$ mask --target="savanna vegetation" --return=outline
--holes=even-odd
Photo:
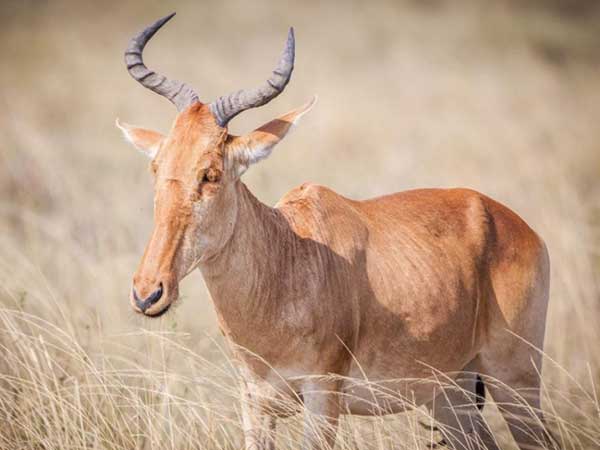
[[[147,160],[124,143],[114,124],[115,117],[166,132],[176,111],[167,101],[146,91],[127,75],[121,54],[131,33],[175,9],[180,14],[147,48],[146,62],[162,72],[191,83],[206,101],[264,78],[277,58],[289,24],[297,29],[296,69],[287,92],[267,106],[234,119],[232,132],[245,132],[318,94],[321,101],[269,160],[251,169],[243,178],[260,199],[271,205],[290,188],[307,181],[325,184],[350,197],[363,198],[415,187],[464,186],[479,190],[510,206],[546,239],[552,260],[552,282],[544,365],[544,407],[554,434],[568,450],[600,447],[600,328],[600,26],[600,9],[593,2],[571,1],[277,2],[266,1],[92,2],[10,0],[0,3],[0,296],[0,449],[225,449],[241,447],[236,369],[229,358],[199,273],[193,273],[183,282],[178,307],[157,322],[134,316],[128,301],[131,279],[152,225],[152,192]],[[424,409],[403,415],[372,419],[344,417],[337,446],[341,449],[422,449],[441,438],[438,431],[425,432],[417,422],[429,422]],[[302,422],[291,417],[277,430],[281,448],[297,448]],[[503,448],[513,445],[491,399],[484,412]]]

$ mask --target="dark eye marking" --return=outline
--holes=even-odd
[[[218,170],[211,168],[204,172],[201,179],[201,183],[212,183],[220,181],[221,174]]]
[[[221,176],[221,172],[217,169],[209,168],[201,174],[197,189],[198,194],[202,195],[203,191],[205,187],[210,189],[211,187],[215,187],[220,180]]]

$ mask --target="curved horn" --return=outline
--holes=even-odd
[[[199,101],[198,96],[191,87],[184,83],[169,79],[147,68],[143,61],[142,56],[144,48],[147,43],[161,27],[175,15],[174,12],[150,25],[131,39],[125,53],[125,61],[129,74],[143,86],[168,99],[177,107],[179,112],[194,103]]]
[[[212,111],[219,125],[225,127],[230,120],[240,113],[248,109],[258,107],[267,103],[280,94],[290,80],[294,65],[295,49],[294,29],[290,27],[285,47],[278,63],[270,78],[262,85],[256,88],[240,90],[227,96],[220,97],[210,105]]]

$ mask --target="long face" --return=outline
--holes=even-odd
[[[232,234],[236,223],[237,211],[236,183],[250,165],[268,156],[273,148],[286,134],[294,123],[313,105],[315,101],[270,122],[245,136],[238,137],[227,134],[227,130],[218,125],[208,106],[197,102],[178,115],[168,136],[126,124],[118,123],[126,138],[153,159],[150,165],[154,180],[154,227],[140,263],[134,276],[130,298],[134,310],[150,317],[157,317],[166,312],[178,296],[178,285],[181,279],[201,263],[215,255],[225,246]]]
[[[222,225],[228,223],[227,216],[233,211],[228,211],[225,199],[235,177],[226,173],[224,155],[227,135],[225,130],[217,125],[207,106],[198,103],[179,114],[169,135],[156,142],[156,154],[151,163],[154,180],[154,229],[133,279],[131,301],[134,309],[149,316],[158,316],[166,312],[178,295],[178,282],[203,259],[210,255],[225,237],[228,232],[215,223]]]
[[[179,112],[168,135],[116,122],[128,141],[152,158],[151,167],[154,177],[154,229],[133,279],[130,299],[134,310],[150,317],[158,317],[166,312],[178,296],[178,284],[183,277],[201,263],[216,255],[227,243],[236,224],[238,201],[236,197],[236,183],[250,165],[268,156],[273,148],[286,134],[294,122],[311,108],[315,99],[306,105],[270,122],[245,136],[232,136],[227,133],[227,124],[233,117],[247,109],[263,105],[281,93],[289,81],[293,69],[294,55],[294,35],[291,29],[278,65],[266,83],[254,89],[242,90],[228,96],[221,97],[211,104],[202,104],[193,89],[184,83],[171,80],[147,68],[142,59],[143,50],[147,42],[174,14],[154,23],[132,38],[125,52],[125,61],[129,72],[140,84],[170,100],[177,108]]]

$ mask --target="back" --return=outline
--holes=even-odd
[[[486,301],[490,290],[489,265],[494,259],[498,241],[495,223],[497,215],[503,229],[523,230],[524,234],[533,233],[516,215],[501,205],[474,191],[466,189],[424,189],[407,191],[363,201],[350,200],[324,187],[313,185],[304,185],[288,193],[277,205],[297,234],[323,244],[347,261],[345,282],[355,288],[360,330],[353,351],[359,362],[369,368],[369,375],[375,379],[430,372],[427,364],[444,371],[456,370],[468,362],[481,346],[486,327],[487,308]],[[420,371],[414,366],[417,359],[425,363]],[[349,302],[354,300],[346,298],[331,301]]]

